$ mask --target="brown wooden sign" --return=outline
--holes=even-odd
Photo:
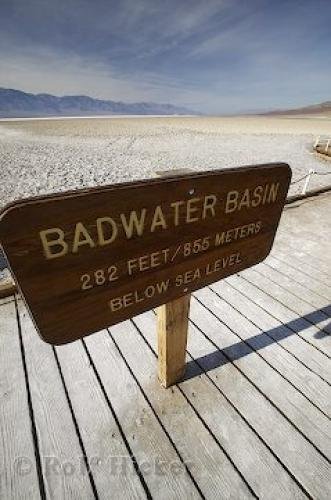
[[[177,298],[257,263],[264,259],[270,251],[289,187],[291,171],[287,164],[264,165],[191,174],[115,185],[29,199],[11,204],[3,212],[0,219],[0,242],[41,337],[51,344],[67,343]]]

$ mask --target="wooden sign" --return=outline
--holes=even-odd
[[[270,251],[289,187],[291,171],[287,163],[266,165],[197,173],[82,190],[23,200],[7,206],[0,217],[0,241],[14,275],[41,337],[50,344],[63,344],[87,335],[175,299],[255,264],[264,259]]]

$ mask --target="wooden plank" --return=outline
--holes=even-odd
[[[297,253],[300,257],[300,255],[314,266],[314,268],[320,269],[321,271],[330,275],[330,263],[323,260],[323,256],[322,252],[323,250],[325,254],[326,249],[324,245],[321,245],[321,242],[316,242],[312,250],[311,245],[307,245],[307,242],[305,238],[301,238],[297,235],[289,237],[289,233],[285,231],[279,233],[275,242],[274,250],[277,251],[279,245],[290,249],[291,253]]]
[[[305,221],[308,230],[310,231],[312,240],[315,241],[322,239],[320,229],[323,231],[328,229],[328,211],[331,206],[331,201],[330,190],[321,195],[312,199],[305,203],[302,203],[300,207],[300,211]],[[296,223],[297,217],[296,210],[292,210],[289,214],[289,218],[287,219],[292,228],[292,223]],[[318,217],[318,230],[317,230],[316,217]]]
[[[245,367],[245,372],[249,377],[262,391],[312,443],[326,455],[331,454],[331,437],[328,437],[328,428],[331,436],[331,425],[329,419],[314,406],[286,380],[259,356],[250,345],[249,338],[253,336],[253,344],[256,349],[259,330],[225,302],[207,289],[197,292],[197,297],[219,318],[225,323],[228,329],[235,333],[236,343],[239,341],[236,335],[245,340],[244,346],[247,354],[240,359],[239,363]],[[270,345],[270,349],[277,357],[277,345]],[[204,312],[199,308],[200,315]]]
[[[0,268],[0,303],[1,305],[1,301],[7,298],[12,297],[15,295],[16,291],[16,286],[8,270],[9,269],[4,269]],[[2,253],[1,250],[1,246],[0,249],[0,262]]]
[[[136,314],[176,299],[208,284],[260,262],[270,252],[289,186],[291,170],[287,164],[279,163],[232,169],[227,169],[85,189],[22,200],[6,207],[0,216],[0,234],[1,244],[40,334],[45,341],[57,345],[72,341],[129,318]]]
[[[303,285],[294,280],[268,265],[262,263],[257,266],[253,269],[262,274],[269,279],[281,287],[290,292],[296,297],[317,309],[325,309],[325,316],[328,317],[327,309],[330,304],[329,299],[319,295],[312,290],[307,288]]]
[[[4,305],[10,302],[14,302],[15,298],[15,297],[13,294],[12,296],[1,299],[0,300],[0,306]]]
[[[240,276],[227,278],[227,282],[237,288],[247,299],[252,301],[278,321],[285,326],[283,330],[270,332],[276,340],[281,341],[286,347],[291,352],[309,368],[314,372],[318,374],[329,383],[331,383],[330,360],[321,352],[308,343],[316,334],[317,330],[306,321],[293,313],[287,309],[274,299],[266,294],[251,283],[245,280]],[[297,343],[295,333],[299,338]]]
[[[203,424],[176,385],[165,392],[159,385],[154,373],[157,361],[154,355],[140,336],[130,321],[111,327],[110,332],[151,405],[162,425],[174,444],[193,476],[203,495],[208,498],[213,498],[221,496],[228,497],[229,490],[235,492],[236,498],[248,498],[252,496],[247,486],[210,433]],[[152,329],[155,333],[155,323]]]
[[[166,498],[184,498],[188,496],[195,498],[199,497],[197,490],[171,442],[159,422],[143,392],[137,383],[119,352],[108,332],[100,332],[86,339],[86,345],[100,377],[101,381],[128,442],[136,461],[140,465],[151,496],[155,498],[159,497]],[[179,470],[179,474],[171,474],[175,467]],[[148,370],[151,374],[153,366]],[[159,471],[157,463],[161,464]]]
[[[331,287],[328,286],[314,278],[314,275],[310,276],[306,272],[304,273],[302,268],[299,269],[300,265],[296,268],[292,266],[290,262],[288,264],[281,259],[279,259],[277,254],[273,256],[269,255],[264,263],[266,263],[282,274],[290,278],[304,286],[308,290],[312,291],[318,295],[323,297],[331,301]],[[308,271],[305,268],[304,271]]]
[[[188,319],[190,303],[190,294],[162,305],[157,308],[157,312],[158,320],[157,324],[158,346],[158,375],[161,385],[166,388],[178,382],[183,377],[185,370],[185,365],[188,325]]]
[[[38,436],[38,442],[46,494],[48,498],[66,497],[71,498],[85,498],[90,499],[95,498],[87,473],[77,473],[81,463],[81,459],[84,453],[80,446],[70,410],[53,353],[52,347],[46,344],[39,338],[24,306],[20,300],[19,305],[19,314],[22,331],[32,403]],[[76,473],[66,473],[71,463]]]
[[[321,242],[319,239],[311,240],[308,238],[314,234],[309,232],[309,236],[306,235],[302,237],[292,234],[292,241],[296,240],[295,241],[297,246],[307,254],[309,255],[311,259],[315,264],[317,266],[329,273],[330,269],[331,260],[326,252],[326,248],[325,244],[321,246]],[[287,241],[288,238],[287,233],[284,237]],[[281,234],[280,238],[283,236]]]
[[[3,280],[6,282],[2,283],[0,280],[0,299],[3,299],[7,297],[12,296],[16,293],[16,287],[15,283],[10,280]]]
[[[288,321],[297,320],[296,326],[300,328],[300,323],[309,327],[297,333],[302,337],[308,339],[310,343],[330,356],[330,344],[331,340],[328,335],[327,331],[323,333],[322,327],[327,328],[330,320],[328,316],[322,311],[313,309],[315,308],[304,302],[275,283],[266,278],[262,275],[254,270],[250,269],[243,272],[241,276],[249,281],[265,293],[270,295],[274,300],[279,302],[285,309],[286,315]]]
[[[323,284],[329,287],[330,280],[329,276],[322,270],[318,266],[317,262],[312,263],[312,259],[308,256],[302,252],[278,243],[274,244],[272,255],[277,258],[291,266],[295,269],[299,269],[303,273]]]
[[[328,265],[330,270],[331,259],[327,249],[327,240],[329,232],[329,225],[328,214],[330,213],[331,203],[330,193],[329,193],[309,203],[303,203],[297,208],[287,211],[282,226],[282,231],[277,235],[281,238],[285,236],[285,238],[291,235],[291,240],[295,240],[296,243],[303,251],[308,252],[313,260],[317,258],[319,262],[323,262]]]
[[[195,362],[191,356],[188,365],[187,378],[178,385],[196,411],[242,474],[253,489],[257,497],[274,499],[287,498],[301,498],[305,496],[296,483],[259,437],[251,428],[227,399],[214,384],[207,374],[203,373],[202,365]],[[156,340],[153,331],[155,327],[155,316],[149,312],[135,318],[134,320],[145,339],[156,353]],[[215,348],[210,342],[206,341],[199,331],[191,324],[189,334],[194,337],[189,342],[190,350],[198,351],[198,358],[213,356]],[[243,376],[233,365],[229,364],[228,369],[237,372],[239,379]],[[236,492],[232,488],[226,492],[229,497],[236,496]],[[223,355],[222,365],[227,363]],[[186,432],[191,432],[188,428]]]
[[[305,340],[330,357],[330,348],[327,344],[329,341],[326,333],[320,332],[322,331],[305,318],[307,314],[310,316],[314,311],[310,308],[300,312],[296,312],[293,307],[295,307],[294,299],[292,300],[288,294],[284,301],[283,291],[278,288],[271,282],[263,278],[263,276],[254,271],[248,275],[244,274],[239,275],[246,281],[245,290],[254,290],[253,295],[255,302],[265,309],[268,306],[269,312],[282,322],[286,323],[289,328],[294,331]],[[280,300],[276,295],[280,294]]]
[[[189,335],[189,352],[210,370],[210,376],[216,384],[245,418],[293,475],[313,498],[328,498],[331,492],[330,479],[331,471],[328,463],[320,454],[288,420],[277,409],[270,401],[270,397],[276,390],[269,381],[265,379],[265,371],[258,371],[263,368],[263,363],[255,364],[255,360],[259,358],[245,345],[212,315],[201,306],[200,307],[192,297],[191,312],[192,319],[213,343],[214,348],[210,356],[199,358],[201,352],[200,345],[196,345],[196,352],[191,352],[192,346],[199,336],[195,334]],[[224,364],[224,360],[217,361],[215,351],[215,346],[223,351],[245,376],[240,376],[238,371],[229,370],[230,363]],[[269,384],[266,398],[260,391],[256,390],[256,386],[262,384]],[[308,417],[302,412],[299,420],[304,420]],[[248,379],[254,377],[255,388]],[[285,381],[280,377],[283,382],[278,388],[280,392]],[[292,404],[288,399],[287,406]],[[199,295],[204,291],[198,291]]]
[[[133,468],[130,453],[124,442],[115,419],[106,401],[98,380],[90,365],[90,361],[80,341],[69,345],[61,346],[56,349],[66,386],[84,446],[85,452],[91,467],[92,472],[99,498],[108,499],[110,494],[113,498],[120,498],[125,490],[127,498],[141,499],[147,497],[137,474]],[[123,471],[120,464],[116,470],[116,462],[119,457],[124,457]],[[125,473],[125,465],[130,469],[130,473]]]
[[[13,499],[31,498],[36,499],[40,498],[40,492],[38,476],[36,465],[34,445],[32,436],[25,377],[23,368],[15,306],[13,302],[2,305],[0,313],[0,398],[1,402],[0,410],[1,443],[0,464],[0,498],[7,499]]]
[[[282,226],[280,231],[278,232],[275,244],[275,250],[280,246],[285,248],[285,253],[292,253],[297,257],[298,255],[304,258],[308,265],[330,275],[331,261],[327,246],[329,231],[329,219],[328,214],[330,213],[331,201],[330,192],[309,203],[304,204],[295,209],[287,210],[282,220]]]
[[[231,286],[225,279],[220,283],[214,284],[210,287],[217,293],[243,317],[244,315],[242,327],[238,333],[255,350],[259,352],[260,356],[264,359],[297,388],[304,395],[326,414],[331,415],[331,386],[323,380],[296,359],[287,348],[288,343],[295,353],[295,345],[302,343],[306,345],[310,350],[314,349],[308,345],[257,305],[240,292],[240,282],[238,277],[232,277]],[[238,278],[237,289],[232,285]],[[252,323],[247,325],[246,317]],[[329,359],[329,367],[331,373],[331,364]],[[309,361],[308,355],[312,352],[307,352],[308,363]]]
[[[300,212],[305,215],[303,216],[307,222],[307,227],[313,232],[314,229],[316,229],[316,214],[318,214],[321,220],[321,227],[325,228],[324,227],[327,222],[327,211],[331,204],[330,191],[323,193],[321,193],[318,197],[314,195],[314,197],[303,202],[299,205],[290,211],[289,216],[289,221],[296,220],[297,216],[298,208],[300,208]],[[315,231],[316,235],[320,234]],[[322,212],[319,212],[321,208]]]

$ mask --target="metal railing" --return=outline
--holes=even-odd
[[[309,169],[308,173],[305,175],[291,182],[291,185],[297,184],[303,180],[305,180],[304,184],[302,188],[301,194],[304,195],[305,195],[308,189],[309,185],[312,175],[319,175],[317,176],[326,175],[331,175],[331,171],[323,172],[317,172],[313,169]]]

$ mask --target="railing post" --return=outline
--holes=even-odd
[[[311,176],[311,175],[315,173],[314,169],[310,169],[306,178],[302,191],[302,195],[305,195],[308,188]]]

